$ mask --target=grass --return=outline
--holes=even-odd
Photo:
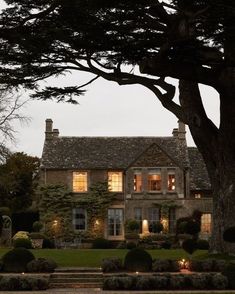
[[[51,258],[56,261],[59,266],[64,267],[100,267],[103,258],[111,257],[115,256],[123,259],[128,251],[124,249],[35,249],[31,252],[37,257]],[[153,259],[175,259],[189,258],[188,254],[183,251],[184,250],[178,249],[167,250],[165,249],[161,249],[157,250],[147,250],[151,255]],[[221,259],[233,259],[230,257],[220,255],[216,256],[216,255],[210,256],[206,250],[197,250],[193,255],[193,259],[204,259],[210,257]],[[0,257],[10,249],[0,248]]]

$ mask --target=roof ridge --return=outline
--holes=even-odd
[[[66,138],[113,138],[111,139],[118,138],[168,138],[175,139],[174,137],[170,136],[61,136],[57,137],[60,139],[61,137],[61,139]]]

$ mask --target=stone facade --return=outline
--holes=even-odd
[[[49,118],[46,122],[46,134],[41,166],[41,184],[63,184],[73,191],[74,173],[83,173],[86,177],[87,192],[73,192],[74,204],[82,196],[89,192],[89,186],[97,182],[107,181],[109,172],[116,172],[118,178],[118,172],[122,177],[121,190],[115,192],[115,200],[107,212],[107,217],[104,221],[104,237],[113,240],[123,240],[125,235],[124,226],[125,221],[129,219],[138,219],[141,225],[145,220],[150,228],[153,221],[162,221],[166,218],[168,230],[174,231],[176,220],[181,217],[190,216],[194,210],[199,210],[208,218],[212,212],[212,198],[209,180],[204,163],[196,148],[186,146],[185,127],[180,121],[178,128],[173,130],[173,137],[60,137],[58,130],[52,129],[52,122]],[[86,230],[84,223],[85,213],[78,210],[77,217],[77,227]],[[169,216],[161,214],[161,210],[168,205]],[[73,221],[71,225],[77,233],[76,226]],[[139,188],[135,188],[137,179],[139,183]]]

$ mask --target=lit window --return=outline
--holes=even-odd
[[[122,192],[123,185],[122,176],[122,172],[108,172],[108,178],[109,190],[113,192]]]
[[[176,183],[175,174],[171,172],[169,172],[168,175],[168,191],[175,191],[176,187]]]
[[[135,173],[134,176],[134,191],[137,192],[141,192],[142,190],[142,177],[141,173]]]
[[[152,172],[148,174],[148,191],[160,191],[161,189],[161,184],[162,182],[161,177],[161,173],[159,172]]]
[[[195,199],[200,199],[201,198],[201,194],[199,193],[195,193],[194,197],[195,195]]]
[[[74,230],[86,230],[87,222],[87,214],[85,209],[81,208],[76,208],[74,209],[73,210],[73,224]]]
[[[87,172],[73,172],[73,192],[87,192]]]
[[[119,236],[123,235],[123,209],[108,209],[108,235],[111,236]]]
[[[205,233],[210,234],[211,232],[211,214],[209,213],[205,213],[207,214],[202,214],[201,219],[201,233]]]

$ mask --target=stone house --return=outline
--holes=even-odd
[[[187,147],[185,135],[185,125],[179,121],[178,128],[173,130],[172,136],[166,137],[68,137],[60,136],[58,129],[53,129],[53,123],[51,119],[46,119],[45,139],[41,162],[41,183],[46,184],[65,184],[73,193],[74,200],[89,193],[89,185],[101,181],[108,181],[110,191],[116,194],[115,200],[108,209],[104,220],[105,226],[103,231],[104,237],[110,240],[124,240],[125,236],[124,222],[129,219],[136,219],[140,224],[142,234],[147,234],[154,231],[154,223],[161,221],[166,231],[174,232],[177,218],[190,216],[194,210],[202,211],[201,226],[201,233],[207,235],[211,233],[212,194],[209,179],[203,159],[195,147]],[[87,231],[87,214],[84,208],[74,206],[71,210],[72,221],[70,226],[74,232]]]

